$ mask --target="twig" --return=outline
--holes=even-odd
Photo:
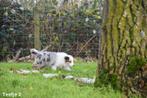
[[[43,49],[40,51],[47,51],[50,46],[49,44],[48,46],[47,46]]]
[[[22,50],[22,48],[20,48],[17,52],[14,58],[14,61],[17,61],[19,57]]]
[[[93,36],[84,44],[85,45],[81,47],[79,51],[76,55],[77,57],[81,52],[88,44],[88,43],[96,37],[96,35]]]

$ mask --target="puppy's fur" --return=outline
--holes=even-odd
[[[73,58],[74,57],[66,53],[62,52],[53,52],[43,51],[39,51],[35,49],[31,49],[30,51],[32,56],[33,56],[35,60],[34,59],[33,67],[38,68],[42,68],[46,66],[48,66],[52,68],[54,70],[56,70],[58,68],[62,68],[62,69],[70,71],[72,66],[74,65]]]

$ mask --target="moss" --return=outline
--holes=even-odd
[[[147,60],[138,56],[131,56],[130,55],[129,60],[127,67],[127,74],[133,74],[137,72],[135,71],[138,71],[141,67],[145,65],[146,62],[147,64]]]
[[[109,85],[113,86],[111,87],[115,89],[119,89],[119,86],[120,88],[118,81],[119,83],[118,75],[114,74],[111,74],[107,71],[109,70],[104,70],[102,71],[101,71],[99,75],[96,79],[96,81],[100,81],[99,82],[95,82],[94,85],[96,87],[100,87]]]

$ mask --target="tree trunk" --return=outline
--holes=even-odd
[[[37,49],[41,49],[41,45],[40,36],[40,22],[38,10],[35,10],[34,13],[34,47]]]
[[[41,34],[40,29],[41,24],[40,21],[41,23],[40,18],[41,14],[43,14],[44,13],[46,4],[49,4],[45,2],[48,2],[46,0],[42,0],[40,1],[36,4],[36,5],[33,10],[34,12],[34,46],[35,48],[40,50],[41,48],[41,42],[40,38]]]
[[[136,56],[142,59],[146,59],[147,57],[147,0],[104,0],[103,20],[101,38],[101,43],[99,61],[99,65],[97,71],[97,76],[95,84],[95,86],[99,86],[98,82],[102,79],[108,82],[110,79],[110,82],[116,82],[114,83],[110,83],[114,86],[118,85],[125,89],[126,90],[134,91],[135,86],[132,90],[133,82],[132,80],[130,85],[128,82],[130,78],[126,71],[128,71],[127,67],[131,56]],[[108,74],[108,76],[103,76],[104,72]],[[145,87],[147,83],[144,83]],[[134,67],[138,68],[137,66]],[[136,72],[135,70],[134,75]],[[137,71],[138,72],[139,68]],[[143,81],[146,82],[147,82],[147,81]]]

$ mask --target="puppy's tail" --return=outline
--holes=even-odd
[[[33,48],[34,49],[30,49],[30,53],[34,55],[38,54],[38,50],[37,50]]]

